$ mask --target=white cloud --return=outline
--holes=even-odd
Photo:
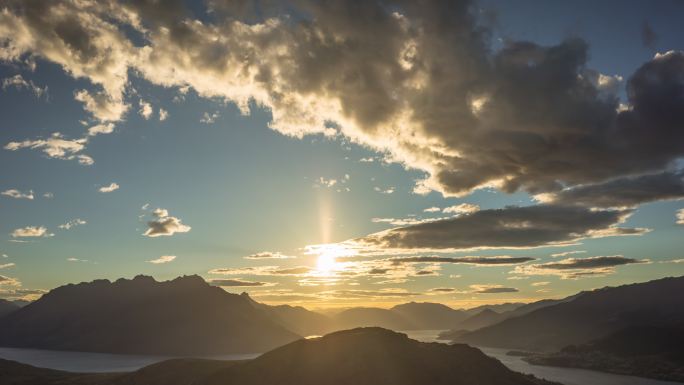
[[[159,208],[154,210],[152,214],[155,218],[152,220],[147,222],[148,228],[142,235],[149,237],[170,236],[176,233],[185,233],[190,231],[192,227],[183,224],[179,218],[170,216],[167,210]]]
[[[5,264],[0,264],[0,269],[2,269],[16,266],[16,264],[14,263],[7,263]]]
[[[75,262],[84,263],[89,262],[88,260],[76,258],[74,257],[70,257],[66,259],[69,262]]]
[[[88,224],[87,223],[86,221],[79,218],[76,219],[72,220],[58,226],[61,229],[68,230],[76,226]]]
[[[32,200],[34,199],[34,195],[32,189],[27,192],[22,192],[16,189],[10,189],[5,191],[4,191],[0,194],[6,196],[16,199],[25,199]]]
[[[100,123],[89,128],[88,131],[88,135],[91,136],[95,136],[99,134],[108,134],[112,133],[115,127],[116,126],[112,123]]]
[[[159,258],[147,261],[148,262],[154,264],[159,264],[168,263],[173,261],[178,257],[174,256],[160,256]]]
[[[379,187],[374,187],[374,191],[378,192],[382,194],[391,194],[395,192],[395,187],[389,187],[384,189]]]
[[[119,121],[129,108],[123,101],[121,94],[114,97],[104,92],[97,92],[93,93],[86,90],[80,90],[75,93],[75,99],[83,103],[84,105],[84,109],[91,114],[97,119],[103,122],[112,121]]]
[[[83,138],[79,139],[66,139],[61,133],[57,132],[45,139],[26,140],[19,142],[11,142],[5,145],[4,149],[14,151],[25,148],[41,150],[46,155],[51,158],[70,160],[77,160],[80,164],[87,165],[92,165],[95,161],[89,156],[81,153],[85,148],[88,139]]]
[[[165,121],[168,117],[168,111],[162,108],[160,108],[159,111],[159,120],[161,121]]]
[[[51,199],[54,198],[54,194],[50,192],[47,192],[43,194],[43,197],[47,199]]]
[[[679,209],[676,213],[676,219],[677,217],[676,223],[682,225],[684,225],[684,207],[683,209]]]
[[[244,257],[246,259],[251,259],[255,260],[264,259],[291,259],[296,258],[296,257],[283,254],[279,252],[275,252],[265,251],[266,252],[261,252],[249,255]]]
[[[55,234],[48,233],[47,228],[40,226],[27,226],[27,227],[15,229],[11,234],[12,238],[35,237],[51,237]]]
[[[423,210],[424,212],[433,213],[439,212],[442,210],[438,207],[433,207],[435,206],[431,207],[430,207]]]
[[[478,205],[467,203],[460,204],[444,208],[442,211],[445,213],[460,214],[467,214],[475,212],[480,210],[480,206]]]
[[[150,119],[153,113],[153,109],[150,103],[140,99],[139,102],[139,108],[138,112],[142,118],[143,117],[146,121]],[[160,118],[160,120],[164,120],[162,119]]]
[[[110,185],[100,187],[98,190],[99,192],[104,193],[109,193],[118,190],[120,187],[117,183],[113,182],[109,184]]]

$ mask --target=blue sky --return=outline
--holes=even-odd
[[[185,274],[199,274],[208,279],[234,279],[255,285],[224,287],[230,291],[247,291],[267,302],[299,302],[311,307],[340,306],[371,303],[380,306],[409,300],[438,301],[462,307],[484,302],[526,301],[547,297],[559,297],[592,288],[651,279],[684,273],[684,263],[662,263],[684,258],[681,252],[683,226],[676,223],[676,213],[684,204],[676,199],[653,199],[639,204],[620,227],[651,229],[640,235],[597,238],[589,235],[563,246],[476,248],[472,250],[400,250],[389,246],[381,258],[411,255],[476,256],[506,256],[535,258],[522,266],[593,257],[619,255],[627,261],[593,270],[595,276],[579,278],[556,274],[511,274],[518,266],[489,266],[453,263],[430,263],[404,266],[404,275],[394,272],[383,280],[362,272],[354,281],[339,278],[347,266],[321,267],[319,254],[306,254],[305,246],[359,239],[395,226],[381,219],[414,219],[467,216],[470,212],[423,212],[430,207],[446,208],[468,202],[482,210],[539,204],[524,187],[512,194],[495,187],[476,188],[457,198],[439,190],[418,194],[414,186],[431,172],[397,147],[377,148],[378,137],[364,141],[363,135],[352,137],[344,130],[330,136],[312,132],[299,138],[273,126],[272,108],[251,100],[248,115],[235,105],[234,88],[209,96],[199,66],[196,83],[189,80],[187,86],[169,83],[139,69],[127,69],[122,102],[128,110],[118,118],[104,118],[75,97],[79,89],[95,94],[104,88],[98,74],[78,75],[82,64],[62,61],[39,44],[27,45],[17,57],[1,46],[0,77],[5,82],[0,93],[0,144],[0,190],[32,195],[33,199],[0,195],[0,263],[7,284],[0,286],[0,296],[18,298],[67,283],[148,274],[162,280]],[[481,17],[495,13],[496,23],[490,23],[492,55],[511,41],[528,40],[548,47],[569,38],[582,38],[590,45],[586,67],[606,75],[623,77],[615,92],[625,102],[625,80],[658,52],[684,50],[684,28],[678,19],[684,6],[677,1],[623,2],[489,1],[475,5]],[[9,143],[48,138],[57,131],[67,140],[87,138],[85,149],[76,153],[92,157],[93,164],[85,165],[62,156],[49,156],[38,148],[8,149]],[[211,270],[261,266],[308,267],[313,271],[303,275],[281,275],[276,273],[212,274]],[[175,218],[190,229],[155,237],[144,236],[149,221]],[[16,229],[45,226],[45,236],[30,237],[12,236]],[[297,258],[256,260],[243,257],[268,250]],[[114,132],[87,136],[89,127],[111,124]],[[6,14],[22,23],[22,7],[12,4]],[[19,41],[19,34],[0,28],[0,40]],[[58,227],[78,218],[85,222],[67,229]],[[653,42],[643,42],[644,28],[653,31]],[[149,263],[163,256],[176,256],[168,263]],[[120,187],[110,192],[99,191],[114,182]],[[151,115],[144,117],[142,105],[149,104]],[[563,256],[550,255],[569,251],[583,251]],[[614,175],[641,175],[642,170]],[[496,289],[491,293],[480,292],[484,286]],[[157,207],[168,211],[155,217]],[[452,289],[437,295],[435,288]],[[19,75],[24,84],[11,83]],[[121,21],[118,28],[132,28]],[[168,115],[161,121],[160,110]]]

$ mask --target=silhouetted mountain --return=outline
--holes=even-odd
[[[506,318],[506,314],[500,314],[492,310],[487,308],[476,314],[464,320],[457,325],[456,330],[474,330],[495,324],[501,321]]]
[[[418,327],[400,314],[388,309],[364,307],[358,307],[345,310],[336,315],[334,319],[335,321],[336,330],[350,329],[360,327],[369,327],[374,326],[394,330],[409,330],[418,329]]]
[[[474,315],[484,310],[489,309],[501,314],[502,313],[513,311],[525,305],[527,305],[523,303],[506,303],[502,304],[488,304],[475,307],[464,310],[470,315]]]
[[[199,276],[187,276],[164,282],[157,282],[152,277],[138,276],[131,280],[121,279],[114,282],[103,280],[60,287],[49,292],[36,301],[0,319],[0,346],[99,352],[186,355],[262,352],[300,338],[273,320],[264,312],[257,309],[245,298],[209,285]]]
[[[299,340],[263,355],[253,360],[219,371],[199,384],[208,385],[321,385],[376,385],[381,384],[404,385],[438,385],[442,384],[459,385],[513,385],[550,384],[535,378],[511,371],[498,361],[485,355],[477,349],[464,345],[451,345],[432,343],[423,343],[409,339],[406,335],[378,328],[363,328],[333,333],[319,339]]]
[[[602,289],[582,293],[573,300],[535,310],[523,316],[507,319],[495,325],[483,328],[461,336],[456,340],[482,346],[503,347],[526,350],[557,350],[570,344],[583,344],[629,327],[638,325],[665,326],[678,324],[684,321],[684,296],[677,294],[684,292],[684,277],[662,279],[649,282]]]
[[[0,299],[0,318],[13,312],[19,309],[21,307],[11,301]]]
[[[506,317],[503,318],[511,318],[521,316],[542,308],[547,307],[561,303],[568,302],[573,300],[583,293],[580,293],[575,295],[560,299],[546,299],[534,302],[520,306],[512,310],[500,313]]]
[[[559,352],[529,356],[523,359],[533,364],[579,368],[604,371],[619,374],[639,376],[664,380],[684,382],[684,324],[668,327],[644,326],[632,326],[582,345],[571,345],[564,348]]]
[[[402,316],[407,321],[419,329],[446,329],[451,327],[469,317],[464,311],[453,309],[445,305],[436,303],[421,303],[411,302],[395,306],[389,310]],[[411,329],[402,329],[406,331]]]
[[[289,330],[303,336],[322,335],[334,330],[333,320],[329,317],[322,314],[311,311],[299,306],[282,305],[274,306],[263,304],[255,301],[246,293],[242,293],[241,296],[249,300],[253,306],[265,312],[276,321]]]
[[[0,360],[0,382],[4,385],[245,385],[377,385],[383,384],[402,385],[474,385],[554,385],[549,382],[511,371],[498,361],[467,345],[451,345],[431,343],[423,343],[409,339],[406,335],[378,328],[366,328],[333,333],[321,338],[297,341],[276,349],[250,361],[219,361],[188,359],[171,360],[152,365],[130,373],[100,374],[80,374],[37,368],[10,361]]]

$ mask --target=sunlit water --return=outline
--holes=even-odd
[[[0,358],[17,361],[35,366],[75,372],[122,372],[133,371],[148,365],[168,359],[178,357],[109,354],[55,351],[30,349],[0,348]],[[518,357],[507,356],[508,349],[480,348],[484,353],[499,360],[510,369],[567,385],[683,385],[681,383],[653,380],[629,376],[623,376],[587,370],[530,365]],[[401,331],[411,338],[424,342],[445,342],[437,340],[437,336],[443,330],[415,330],[411,331]],[[240,360],[256,358],[259,354],[237,354],[233,355],[199,357],[221,360]]]
[[[522,360],[522,357],[506,356],[509,349],[479,348],[486,354],[499,360],[505,365],[512,370],[528,374],[532,374],[540,378],[561,383],[565,385],[681,385],[683,383],[654,380],[631,376],[624,376],[588,370],[532,365]],[[444,342],[436,339],[441,330],[420,330],[418,331],[402,331],[412,338],[424,342]]]

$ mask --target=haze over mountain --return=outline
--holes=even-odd
[[[684,292],[684,277],[658,279],[648,282],[600,289],[581,293],[571,300],[538,309],[521,316],[507,319],[497,324],[464,334],[456,338],[457,341],[483,346],[500,347],[529,350],[557,350],[571,344],[583,344],[633,326],[645,325],[663,327],[680,324],[684,321],[684,297],[677,294]]]
[[[249,299],[209,285],[199,276],[184,276],[171,281],[159,282],[150,277],[138,276],[131,280],[121,279],[114,282],[103,280],[63,286],[51,291],[35,302],[0,319],[0,346],[98,352],[152,354],[192,355],[262,352],[300,338],[297,334],[288,330],[261,310],[255,308]]]

